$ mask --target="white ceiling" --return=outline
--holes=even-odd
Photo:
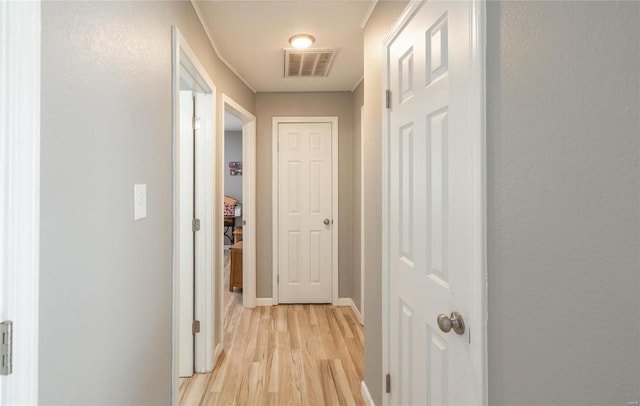
[[[255,92],[330,91],[351,91],[363,77],[363,49],[362,26],[371,12],[373,1],[331,0],[247,1],[237,0],[233,1],[192,1],[218,54]],[[290,47],[288,41],[291,36],[301,33],[312,34],[316,39],[311,48],[337,48],[338,50],[328,77],[312,78],[285,78],[283,49]]]

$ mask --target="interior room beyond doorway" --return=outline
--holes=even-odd
[[[242,211],[243,203],[243,121],[229,110],[225,109],[224,116],[224,157],[223,161],[224,183],[224,235],[223,239],[224,245],[224,283],[223,287],[225,308],[228,303],[242,303],[243,273],[243,215]]]

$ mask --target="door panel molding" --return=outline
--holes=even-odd
[[[272,295],[274,304],[279,304],[279,294],[278,273],[280,260],[279,255],[279,174],[278,133],[279,124],[286,123],[330,123],[332,128],[331,134],[332,162],[331,174],[332,190],[332,218],[333,222],[332,229],[332,261],[331,265],[332,289],[332,305],[338,306],[338,250],[339,220],[338,215],[339,211],[338,186],[338,116],[306,117],[290,117],[273,117],[272,124],[272,216],[273,231],[272,238],[273,243],[272,248],[273,257],[272,270],[273,291]]]

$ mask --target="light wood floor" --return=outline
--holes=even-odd
[[[251,309],[242,309],[240,293],[226,294],[226,322],[224,334],[224,349],[211,374],[196,374],[192,377],[180,379],[180,405],[357,405],[365,405],[359,390],[363,377],[363,330],[350,307],[336,307],[328,305],[284,305]]]

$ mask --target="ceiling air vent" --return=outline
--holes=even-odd
[[[327,77],[337,51],[336,49],[309,49],[305,50],[291,49],[284,49],[284,77]]]

